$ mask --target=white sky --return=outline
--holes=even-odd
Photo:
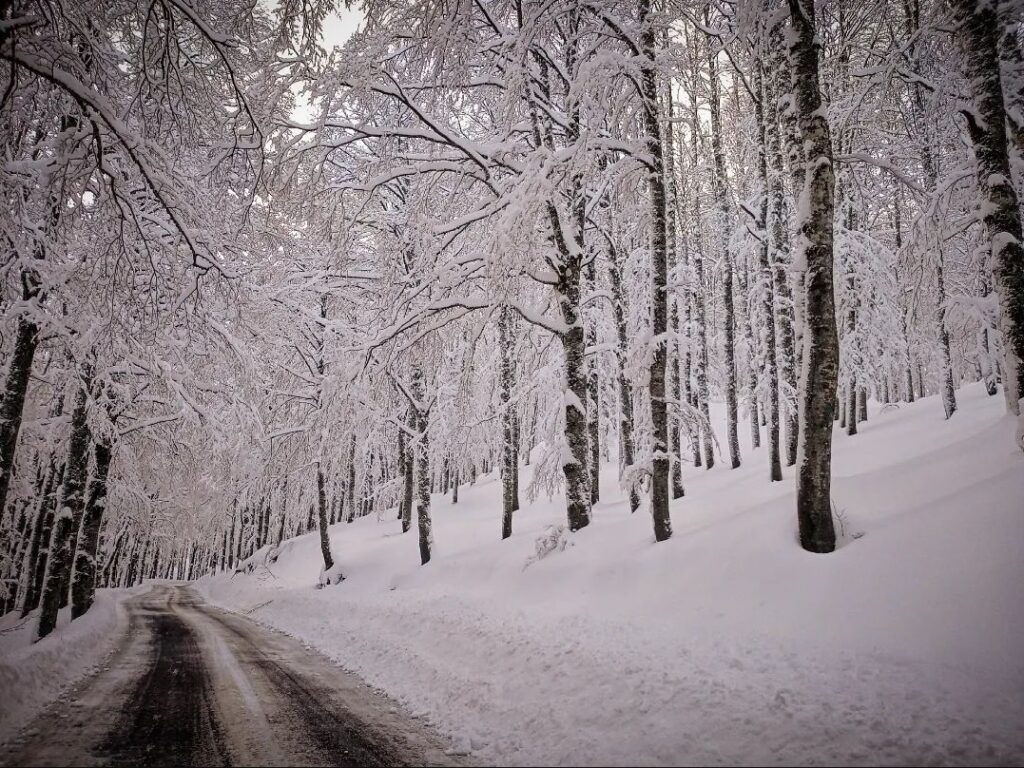
[[[337,10],[333,12],[325,19],[322,37],[324,47],[329,50],[333,47],[342,45],[356,30],[365,16],[357,6],[347,10],[339,1]]]
[[[322,43],[328,51],[333,47],[342,45],[356,30],[364,17],[359,0],[353,0],[353,8],[346,10],[344,0],[334,0],[335,10],[325,19],[322,32]],[[277,6],[278,0],[258,0],[263,6],[271,10]]]

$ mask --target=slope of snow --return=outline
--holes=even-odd
[[[397,698],[485,762],[520,764],[1020,763],[1024,757],[1024,459],[1013,444],[1014,421],[1003,416],[1003,399],[972,385],[960,391],[961,410],[947,423],[937,398],[872,412],[858,436],[835,435],[834,497],[846,534],[833,555],[809,555],[796,544],[793,472],[781,484],[767,482],[766,449],[745,450],[742,468],[684,469],[687,496],[672,503],[674,537],[656,545],[646,513],[629,514],[612,467],[606,467],[593,524],[544,558],[535,559],[535,541],[565,517],[562,499],[523,501],[510,541],[500,541],[500,482],[492,475],[460,490],[460,503],[434,496],[435,560],[420,567],[415,532],[403,535],[393,513],[332,527],[332,546],[347,578],[341,585],[315,590],[321,563],[315,534],[284,542],[278,561],[247,574],[206,578],[198,586],[212,600],[300,638]]]
[[[122,605],[124,600],[149,589],[149,583],[130,589],[97,589],[94,605],[76,621],[70,621],[70,607],[62,609],[59,615],[57,629],[39,642],[31,643],[38,615],[35,611],[23,620],[12,614],[5,616],[0,624],[0,708],[0,742],[12,736],[65,690],[92,671],[115,646],[126,628],[127,615]]]

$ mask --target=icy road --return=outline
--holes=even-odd
[[[456,765],[461,759],[447,755],[440,739],[359,680],[288,637],[265,630],[244,617],[210,607],[188,588],[160,586],[128,602],[130,625],[124,641],[99,672],[77,685],[0,752],[0,765],[268,765],[291,766]]]

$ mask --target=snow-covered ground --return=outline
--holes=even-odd
[[[1004,400],[974,385],[959,391],[961,410],[947,423],[936,397],[882,411],[875,405],[857,437],[836,434],[833,493],[846,533],[833,555],[808,555],[796,543],[793,472],[781,484],[767,482],[766,450],[745,448],[743,468],[685,469],[686,497],[672,504],[674,537],[656,545],[645,513],[629,514],[612,467],[606,468],[592,526],[571,537],[571,545],[536,561],[535,541],[565,517],[562,499],[524,501],[510,540],[500,541],[500,482],[491,475],[461,489],[459,504],[434,496],[435,560],[421,568],[414,531],[402,536],[392,513],[332,528],[332,547],[348,578],[338,586],[315,590],[321,562],[315,534],[287,541],[277,562],[252,574],[205,578],[198,587],[212,600],[300,638],[398,699],[486,762],[520,764],[879,763],[1021,763],[1024,758],[1024,458],[1013,444],[1014,421],[1003,417]]]
[[[0,618],[0,741],[5,741],[72,685],[90,673],[116,646],[126,627],[127,615],[122,604],[125,600],[150,588],[148,583],[129,589],[97,589],[94,605],[76,621],[70,621],[70,608],[61,609],[57,629],[41,641],[33,643],[32,638],[36,622],[37,611],[21,620],[15,612]]]

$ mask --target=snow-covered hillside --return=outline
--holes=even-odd
[[[1006,404],[974,384],[960,392],[961,410],[947,422],[935,397],[881,411],[876,404],[858,436],[835,435],[833,493],[843,532],[839,549],[831,555],[810,555],[797,545],[792,470],[781,484],[767,482],[766,450],[746,450],[743,468],[685,469],[686,497],[671,504],[675,537],[656,545],[643,511],[630,515],[611,466],[604,468],[602,496],[591,526],[538,560],[535,543],[565,515],[562,499],[528,501],[516,515],[512,539],[500,541],[500,481],[491,475],[461,489],[459,504],[434,496],[435,554],[430,565],[420,567],[415,533],[402,534],[393,513],[332,527],[332,546],[347,579],[337,586],[316,590],[321,561],[316,533],[285,542],[276,561],[251,573],[206,578],[199,587],[211,600],[296,636],[395,697],[486,762],[521,764],[638,763],[984,763],[1024,761],[1024,457],[1013,445],[1013,422],[1002,415]]]

